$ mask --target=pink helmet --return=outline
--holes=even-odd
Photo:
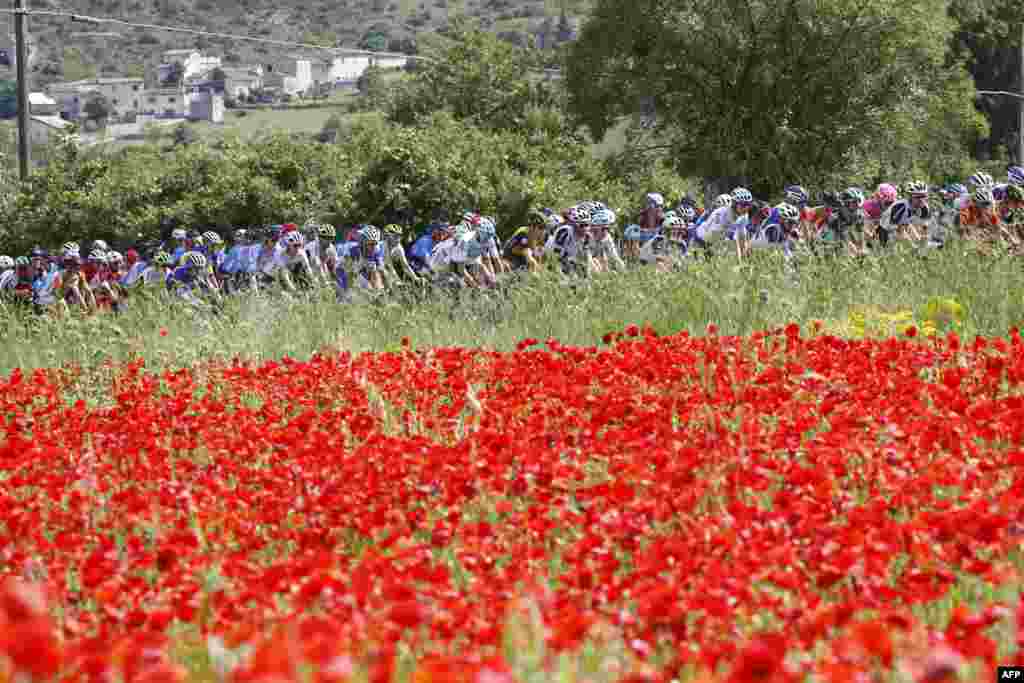
[[[897,202],[898,194],[897,189],[892,184],[884,183],[877,188],[876,196],[879,200],[889,203]]]

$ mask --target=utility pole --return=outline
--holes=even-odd
[[[14,0],[16,45],[17,96],[19,173],[22,181],[27,180],[29,175],[30,154],[29,103],[28,97],[27,66],[28,58],[25,31],[25,9],[24,5],[27,0]]]
[[[1024,99],[1018,99],[1018,123],[1019,127],[1018,156],[1017,163],[1024,166]],[[1021,58],[1020,71],[1021,84],[1020,91],[1024,93],[1024,22],[1021,25],[1021,33],[1020,54]]]

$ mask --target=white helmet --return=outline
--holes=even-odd
[[[778,215],[781,220],[788,222],[792,222],[799,221],[800,217],[800,210],[791,204],[785,203],[781,203],[775,207]]]
[[[119,252],[115,251],[110,251],[106,253],[107,262],[111,265],[119,265],[124,263],[124,259],[123,255]]]
[[[172,230],[171,235],[171,239],[181,241],[187,239],[187,232],[183,229],[180,228]]]
[[[289,231],[284,237],[283,244],[290,246],[302,246],[304,242],[302,234],[297,231]]]
[[[4,255],[0,255],[0,270],[6,270],[13,269],[15,266],[14,260],[10,256]]]
[[[741,187],[737,187],[731,192],[734,203],[751,203],[753,200],[753,196],[748,189]]]
[[[664,197],[660,193],[656,193],[652,192],[647,194],[646,197],[647,206],[650,208],[659,208],[664,206],[665,202]]]
[[[734,200],[732,194],[722,194],[717,197],[714,201],[715,208],[721,208],[731,206]]]

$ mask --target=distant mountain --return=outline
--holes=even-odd
[[[286,41],[401,52],[414,51],[434,34],[444,31],[450,20],[459,15],[479,19],[481,27],[519,44],[544,43],[549,47],[566,33],[566,23],[561,14],[576,15],[586,10],[579,0],[25,0],[30,9],[66,11],[84,15],[122,19],[130,22],[184,27]],[[31,63],[32,87],[40,87],[54,81],[117,75],[151,77],[164,49],[196,47],[223,57],[226,65],[264,63],[301,51],[278,46],[150,29],[136,29],[107,24],[98,26],[73,21],[69,18],[33,16],[28,20],[33,52]],[[14,50],[13,33],[0,32],[0,49]],[[13,77],[13,68],[0,64],[0,80]],[[570,32],[575,32],[576,20],[570,20]]]

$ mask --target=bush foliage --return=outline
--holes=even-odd
[[[400,209],[411,223],[425,222],[439,209],[475,208],[498,217],[500,224],[514,229],[529,204],[561,206],[588,197],[600,197],[627,211],[636,197],[635,178],[617,177],[593,158],[583,143],[547,144],[532,138],[530,131],[487,131],[440,112],[412,127],[374,119],[360,120],[334,145],[282,134],[244,141],[228,139],[213,145],[202,142],[165,149],[154,146],[131,147],[114,156],[81,159],[71,150],[14,192],[0,207],[0,241],[6,253],[19,253],[36,244],[53,246],[70,240],[103,238],[116,244],[156,238],[176,225],[217,229],[273,223],[323,220],[337,223],[386,222]],[[671,182],[681,185],[682,181],[670,175]]]

